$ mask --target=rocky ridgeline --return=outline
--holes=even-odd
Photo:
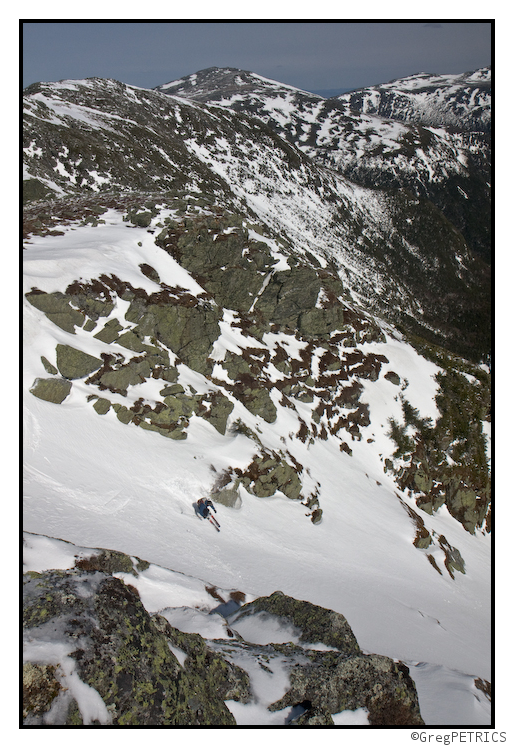
[[[276,422],[277,408],[286,407],[298,413],[298,431],[289,435],[303,442],[337,436],[341,450],[352,453],[347,441],[361,438],[360,427],[369,424],[368,406],[360,401],[362,379],[377,379],[387,358],[360,351],[359,343],[383,339],[378,326],[346,305],[344,288],[336,273],[321,267],[315,258],[274,257],[268,241],[255,240],[261,227],[249,228],[241,216],[203,209],[200,213],[157,225],[155,243],[183,266],[205,290],[196,296],[182,288],[168,286],[148,264],[140,263],[141,273],[161,287],[152,294],[112,275],[71,283],[64,292],[45,293],[34,287],[25,297],[52,322],[73,336],[78,328],[106,344],[106,351],[98,357],[85,352],[79,345],[57,343],[53,362],[42,356],[42,373],[30,390],[38,398],[60,404],[68,397],[76,380],[92,389],[87,399],[102,417],[112,409],[121,423],[131,424],[175,440],[185,439],[192,416],[204,418],[221,434],[237,431],[254,440],[257,452],[246,470],[238,469],[217,477],[212,498],[232,506],[240,505],[239,484],[261,498],[281,491],[292,499],[305,501],[311,510],[314,523],[321,519],[316,490],[307,495],[302,488],[302,467],[287,450],[272,451],[264,447],[256,431],[241,421],[229,422],[236,401],[242,404],[248,413],[268,423]],[[239,354],[227,350],[222,362],[210,357],[228,309],[231,327],[248,341]],[[207,393],[198,393],[179,382],[179,367],[182,363],[205,377],[210,384]],[[157,402],[131,396],[131,388],[150,379],[161,381],[160,398]],[[158,210],[143,208],[126,213],[126,221],[136,226],[148,226]],[[312,405],[312,419],[308,424],[295,407],[297,402]],[[130,303],[124,315],[115,315],[120,301]],[[290,356],[290,345],[299,353]],[[284,269],[274,268],[280,260]]]
[[[490,263],[490,172],[491,70],[485,69],[460,76],[438,76],[420,75],[352,92],[328,99],[259,77],[250,72],[231,68],[210,68],[156,88],[163,93],[205,103],[213,102],[220,107],[249,115],[265,123],[286,141],[293,144],[314,161],[341,172],[354,183],[375,189],[396,190],[401,187],[419,198],[428,198],[464,236],[469,247]],[[433,255],[430,250],[425,257],[429,262]],[[445,283],[442,275],[438,285]],[[435,220],[428,218],[431,226]]]
[[[143,193],[140,205],[129,206],[141,226],[152,216],[143,194],[159,194],[165,199],[190,193],[215,197],[215,202],[266,226],[300,253],[312,252],[337,266],[338,272],[366,310],[469,359],[480,362],[490,350],[490,162],[488,144],[473,140],[475,135],[409,126],[354,112],[345,113],[342,101],[327,100],[239,71],[212,70],[194,76],[178,97],[100,79],[33,84],[24,93],[24,199],[33,229],[50,233],[62,229],[52,228],[57,202],[68,200],[68,215],[82,208],[87,223],[101,222],[100,215],[85,206],[86,199],[130,203],[127,193]],[[215,106],[183,97],[213,93]],[[173,86],[161,88],[171,94]]]
[[[88,556],[77,554],[74,569],[27,572],[24,576],[23,624],[26,645],[23,672],[23,716],[25,725],[65,725],[100,724],[118,726],[174,725],[179,726],[229,726],[237,724],[225,701],[252,703],[256,698],[248,671],[233,662],[243,654],[267,672],[272,672],[274,661],[287,671],[290,684],[282,697],[267,707],[272,712],[289,708],[284,717],[285,725],[333,725],[332,715],[345,710],[367,709],[370,725],[422,725],[416,689],[406,666],[387,657],[362,652],[344,615],[277,593],[244,604],[245,594],[235,590],[225,599],[216,588],[205,588],[213,598],[211,613],[224,620],[228,638],[207,640],[198,634],[185,633],[172,626],[164,616],[147,612],[134,585],[127,582],[127,576],[136,579],[150,564],[118,552],[96,549]],[[249,619],[253,626],[271,623],[294,631],[295,643],[257,645],[244,639],[237,631]],[[125,572],[125,583],[114,574]]]

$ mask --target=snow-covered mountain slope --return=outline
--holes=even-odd
[[[328,100],[333,107],[338,101],[346,106],[341,111],[374,115],[383,118],[438,127],[454,126],[460,130],[489,131],[491,122],[491,68],[483,68],[470,73],[443,75],[434,75],[422,73],[345,93]],[[258,97],[268,98],[268,115],[272,109],[272,99],[279,97],[283,99],[282,106],[276,110],[282,114],[288,101],[291,109],[298,116],[298,108],[311,111],[311,118],[317,104],[318,112],[326,98],[313,94],[245,70],[212,67],[156,87],[157,91],[206,103],[217,102],[224,106],[234,106],[238,100],[242,104],[247,102],[246,96]],[[267,107],[256,107],[255,111],[260,117]]]
[[[30,533],[61,539],[85,548],[109,548],[150,562],[152,571],[138,589],[145,607],[156,566],[196,579],[193,585],[243,591],[251,600],[278,591],[344,615],[363,650],[407,663],[418,679],[422,718],[430,723],[469,724],[472,702],[474,725],[488,720],[474,684],[490,678],[490,485],[489,474],[490,376],[484,357],[484,319],[491,306],[481,267],[458,230],[433,204],[398,188],[389,192],[358,186],[293,145],[264,123],[228,108],[96,79],[36,85],[26,92],[24,150],[28,204],[25,211],[23,261],[24,367],[24,528]],[[271,681],[259,680],[257,710],[234,706],[238,724],[271,723],[267,705],[298,689],[278,661]],[[189,631],[200,622],[187,591],[174,607],[172,626]],[[222,531],[197,516],[195,504],[202,495],[213,499]],[[147,611],[161,610],[163,598],[159,587]],[[455,683],[462,697],[447,698]],[[448,703],[432,700],[439,690]]]
[[[24,251],[26,304],[24,393],[26,479],[24,490],[25,529],[84,545],[117,549],[224,588],[239,588],[251,595],[267,595],[276,590],[344,613],[364,650],[487,678],[489,665],[489,538],[480,528],[472,535],[450,513],[446,504],[430,515],[418,508],[416,498],[425,502],[432,488],[426,485],[429,455],[417,463],[391,439],[389,418],[403,423],[406,401],[426,420],[437,421],[438,365],[428,362],[392,329],[346,313],[327,338],[305,325],[303,334],[285,325],[277,306],[272,313],[264,302],[266,271],[249,306],[261,303],[260,322],[229,303],[218,309],[192,274],[155,241],[154,230],[168,218],[171,229],[194,220],[166,207],[158,208],[147,229],[126,223],[115,209],[105,212],[96,226],[63,222],[56,235],[32,236]],[[175,345],[152,298],[167,293],[166,315],[178,310],[215,312],[217,330],[205,355],[185,345],[191,317],[183,323],[185,332]],[[263,236],[260,263],[265,263],[266,245],[286,291],[288,278],[295,277],[278,245]],[[193,502],[209,492],[216,502],[221,533],[195,516]],[[49,379],[69,389],[61,403],[37,387]],[[413,469],[411,489],[400,490],[396,480]],[[480,384],[475,377],[454,374],[474,390]],[[221,230],[228,239],[239,230],[235,225]],[[256,250],[246,239],[246,254]]]
[[[417,196],[430,199],[464,235],[474,251],[490,262],[490,147],[488,134],[491,109],[490,92],[490,69],[460,76],[414,76],[377,87],[361,90],[328,100],[245,71],[229,68],[211,68],[159,87],[155,90],[245,113],[265,123],[287,141],[293,143],[314,160],[337,170],[362,186],[387,189],[405,187]]]
[[[463,238],[433,204],[403,191],[385,192],[357,186],[314,161],[260,122],[219,106],[210,106],[127,86],[114,81],[92,80],[36,85],[27,90],[24,139],[25,182],[29,196],[99,193],[111,191],[188,192],[207,195],[213,202],[256,218],[297,252],[313,254],[323,264],[335,262],[354,301],[469,356],[483,357],[490,349],[488,269],[470,251]]]
[[[337,97],[339,101],[344,102],[350,109],[402,121],[438,127],[452,126],[460,130],[483,132],[491,131],[491,69],[487,67],[475,71],[462,74],[440,75],[421,73],[378,85],[343,94]]]

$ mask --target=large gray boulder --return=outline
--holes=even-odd
[[[198,636],[198,654],[193,667],[181,666],[168,645],[175,630],[165,622],[153,619],[144,608],[135,589],[102,569],[127,569],[131,559],[99,555],[91,564],[91,570],[50,571],[39,574],[30,571],[24,578],[23,620],[28,644],[24,672],[24,725],[60,725],[105,724],[116,726],[166,726],[235,725],[235,721],[224,702],[224,698],[238,698],[236,670],[218,655],[209,657],[203,641]],[[104,705],[93,719],[88,719],[58,674],[59,667],[49,668],[31,660],[31,648],[36,642],[46,643],[50,639],[61,643],[62,658],[74,660],[74,669],[80,680],[96,692]],[[181,647],[186,648],[182,637],[177,633]]]
[[[336,714],[342,711],[364,708],[368,711],[368,722],[374,726],[410,726],[423,725],[416,689],[406,666],[387,657],[376,655],[345,656],[328,653],[310,653],[311,665],[296,665],[290,673],[290,688],[282,698],[269,707],[271,711],[301,704],[308,706],[312,715]]]
[[[103,365],[103,361],[80,350],[70,346],[61,344],[57,344],[56,349],[56,357],[57,367],[62,376],[71,380],[84,378],[89,374],[98,369]]]
[[[71,391],[72,385],[67,379],[51,377],[53,378],[37,378],[30,390],[31,393],[40,399],[58,404],[62,403]]]
[[[306,601],[301,601],[286,595],[279,591],[275,591],[271,596],[258,598],[252,602],[245,604],[231,620],[231,624],[237,629],[237,622],[244,618],[264,614],[280,619],[284,623],[297,629],[300,642],[315,644],[320,643],[337,650],[346,656],[359,655],[361,651],[354,634],[346,619],[343,615]]]
[[[62,292],[46,293],[35,289],[25,295],[30,304],[46,314],[49,320],[66,331],[74,334],[76,326],[80,327],[84,324],[85,318],[84,314],[71,306],[68,298]]]

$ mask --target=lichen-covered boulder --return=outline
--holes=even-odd
[[[37,378],[30,389],[31,393],[40,399],[58,404],[62,403],[69,394],[71,390],[72,386],[71,382],[66,379],[60,378]]]
[[[213,365],[209,363],[208,356],[214,342],[220,335],[219,321],[221,316],[218,308],[208,305],[187,306],[178,304],[161,306],[155,305],[149,305],[145,315],[147,319],[151,319],[153,335],[167,347],[179,356],[188,366],[202,373],[209,373]]]
[[[45,356],[41,356],[41,361],[44,367],[47,372],[53,375],[57,375],[58,371],[55,366],[52,365]]]
[[[109,400],[105,398],[99,398],[94,402],[93,407],[99,415],[104,415],[110,410],[111,404]]]
[[[202,286],[212,295],[220,306],[247,313],[263,285],[268,272],[275,262],[266,244],[249,240],[247,228],[242,227],[240,216],[232,216],[223,218],[203,216],[182,227],[177,241],[175,227],[158,238],[160,243],[173,247],[172,253],[178,261],[201,282]]]
[[[125,425],[131,422],[134,417],[134,413],[127,407],[117,403],[113,403],[113,408],[119,421]]]
[[[267,597],[261,597],[242,606],[238,612],[230,619],[230,623],[237,629],[237,621],[248,616],[255,616],[262,613],[279,618],[286,624],[292,625],[298,632],[299,641],[305,643],[321,643],[338,650],[347,656],[360,654],[361,650],[350,626],[343,615],[306,601],[300,601],[278,591]]]
[[[147,421],[142,419],[137,425],[146,430],[154,431],[173,440],[185,440],[187,437],[187,431],[183,430],[186,425],[187,427],[187,422],[182,424],[169,423],[162,422],[160,423],[154,420]]]
[[[233,380],[233,384],[228,384],[227,389],[254,415],[258,415],[270,424],[276,420],[277,409],[270,396],[268,388],[264,384],[256,370],[256,365],[250,363],[244,356],[228,351],[225,355],[222,365],[227,372],[228,377]]]
[[[121,366],[109,370],[102,373],[99,379],[101,386],[108,389],[113,392],[118,392],[126,395],[129,386],[140,384],[146,380],[151,374],[152,369],[148,361],[136,358]]]
[[[221,434],[225,434],[227,422],[229,416],[234,408],[234,404],[222,393],[217,392],[211,394],[207,400],[202,402],[202,406],[197,408],[197,413],[215,428]]]
[[[236,485],[212,490],[210,493],[210,497],[213,502],[223,505],[227,507],[239,509],[242,505],[242,501],[238,487],[238,482]]]
[[[25,720],[30,715],[38,716],[45,714],[49,710],[52,703],[62,689],[61,685],[55,676],[55,666],[51,665],[41,665],[37,663],[26,662],[23,666],[22,680],[23,690],[23,716]]]
[[[298,266],[285,271],[275,273],[259,298],[256,303],[256,307],[268,320],[283,327],[288,327],[294,329],[298,326],[298,320],[301,314],[315,307],[321,287],[320,279],[315,271],[305,266]]]
[[[234,388],[234,394],[242,402],[249,412],[254,415],[262,417],[267,423],[272,423],[276,420],[277,414],[277,409],[268,391],[265,387],[259,386],[258,380],[255,380],[251,386],[242,388],[238,387]]]
[[[223,360],[222,365],[227,372],[228,377],[232,380],[240,379],[244,375],[248,375],[251,373],[250,364],[244,359],[242,355],[239,355],[231,351],[227,351]]]
[[[89,374],[98,369],[103,365],[103,361],[80,350],[67,345],[57,344],[56,348],[57,366],[61,375],[67,379],[80,379],[85,377]]]
[[[329,338],[334,331],[344,329],[345,325],[345,314],[342,306],[338,305],[327,309],[314,307],[303,312],[299,315],[298,325],[299,331],[304,335],[308,337],[319,338],[317,337]]]
[[[204,713],[208,712],[209,693],[214,693],[226,700],[231,699],[247,704],[251,699],[252,695],[250,679],[246,671],[240,667],[226,660],[221,655],[210,650],[205,641],[199,634],[183,632],[171,626],[165,618],[157,614],[152,617],[152,621],[157,629],[163,633],[170,644],[185,652],[187,656],[185,665],[189,674],[196,676],[198,689],[196,703]],[[204,688],[199,688],[200,682]]]
[[[149,226],[151,222],[152,217],[152,213],[149,211],[142,212],[136,213],[131,213],[129,217],[133,224],[137,226],[145,228]]]
[[[346,710],[367,709],[369,723],[374,726],[410,726],[423,725],[416,689],[406,666],[381,655],[335,656],[330,653],[311,653],[312,664],[295,666],[290,673],[290,688],[284,696],[269,707],[272,711],[307,702],[316,710],[333,714]]]
[[[122,552],[106,549],[98,549],[98,552],[90,556],[78,559],[75,563],[75,567],[87,571],[100,571],[108,573],[119,572],[134,573],[134,564],[130,556]]]
[[[117,340],[120,332],[123,329],[122,326],[117,319],[113,318],[109,320],[99,332],[95,333],[94,337],[108,344],[109,344]]]
[[[296,500],[301,498],[302,485],[297,473],[297,467],[291,465],[275,454],[265,453],[255,457],[253,461],[242,475],[241,482],[249,492],[258,497],[268,497],[279,491],[283,493],[289,498]]]
[[[417,490],[423,493],[428,493],[432,487],[432,480],[431,476],[426,473],[424,469],[420,466],[414,475],[414,484]]]
[[[101,298],[97,298],[94,291],[85,292],[81,290],[77,291],[76,287],[73,285],[67,289],[66,297],[74,307],[78,308],[82,314],[89,318],[90,321],[97,322],[100,317],[108,317],[111,313],[114,307],[112,301]]]
[[[182,667],[170,649],[169,639],[144,608],[135,589],[102,571],[75,570],[25,574],[23,618],[27,639],[24,691],[24,722],[29,725],[64,724],[70,726],[84,724],[111,724],[115,726],[165,726],[234,725],[235,721],[224,702],[224,698],[238,698],[231,691],[245,680],[223,658],[208,651],[200,637],[203,648],[192,668]],[[78,703],[73,699],[64,672],[70,670],[70,660],[77,677],[92,690],[99,705],[94,719],[81,709],[80,698],[75,688]],[[31,653],[38,641],[48,643],[49,637],[60,642],[59,651],[69,664],[62,670],[58,663],[31,662]],[[101,552],[96,563],[89,558],[93,568],[126,568],[121,554],[102,559]],[[55,666],[55,670],[48,669],[47,664]]]
[[[278,592],[242,605],[246,596],[240,592],[231,593],[228,604],[213,587],[205,589],[219,604],[210,614],[225,616],[227,638],[207,640],[198,634],[180,631],[165,620],[166,611],[150,615],[143,605],[135,587],[119,578],[134,580],[149,568],[149,563],[123,553],[105,549],[81,549],[76,553],[74,569],[25,573],[23,583],[24,666],[23,671],[23,719],[26,726],[89,725],[134,726],[234,726],[236,722],[226,703],[232,700],[247,704],[256,699],[250,676],[257,662],[264,671],[274,672],[273,660],[287,676],[284,696],[267,707],[272,712],[288,709],[290,727],[333,725],[332,715],[345,710],[365,709],[371,726],[423,725],[415,687],[406,666],[385,656],[363,654],[344,615]],[[294,642],[284,639],[285,632]],[[222,484],[229,474],[217,481]]]
[[[46,293],[35,289],[25,295],[31,305],[44,312],[48,319],[66,331],[71,333],[75,333],[75,326],[81,327],[84,324],[85,318],[84,314],[71,306],[68,298],[62,292]]]
[[[313,511],[311,515],[311,519],[312,523],[316,525],[317,524],[321,524],[323,511],[318,505]]]
[[[182,418],[189,418],[193,412],[195,404],[195,399],[182,392],[177,391],[176,394],[171,394],[164,397],[164,402],[166,406],[160,413],[153,416],[154,422],[167,423],[176,423]]]
[[[129,330],[121,334],[117,339],[117,343],[122,346],[134,351],[139,352],[148,351],[151,347],[143,343],[140,337],[133,330]]]
[[[330,713],[325,710],[319,710],[312,707],[308,708],[300,715],[289,722],[289,726],[319,726],[334,725],[334,722]]]
[[[392,383],[397,386],[399,386],[401,382],[401,380],[399,376],[396,372],[392,371],[389,371],[384,374],[384,378],[391,382]]]

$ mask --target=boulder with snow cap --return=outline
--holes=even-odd
[[[301,601],[286,595],[278,590],[268,597],[261,597],[241,607],[235,616],[229,621],[237,630],[237,622],[247,616],[252,616],[264,613],[281,619],[283,623],[299,630],[299,642],[303,644],[311,643],[316,644],[320,643],[349,655],[359,654],[361,651],[353,632],[345,617],[341,614],[306,601]]]

